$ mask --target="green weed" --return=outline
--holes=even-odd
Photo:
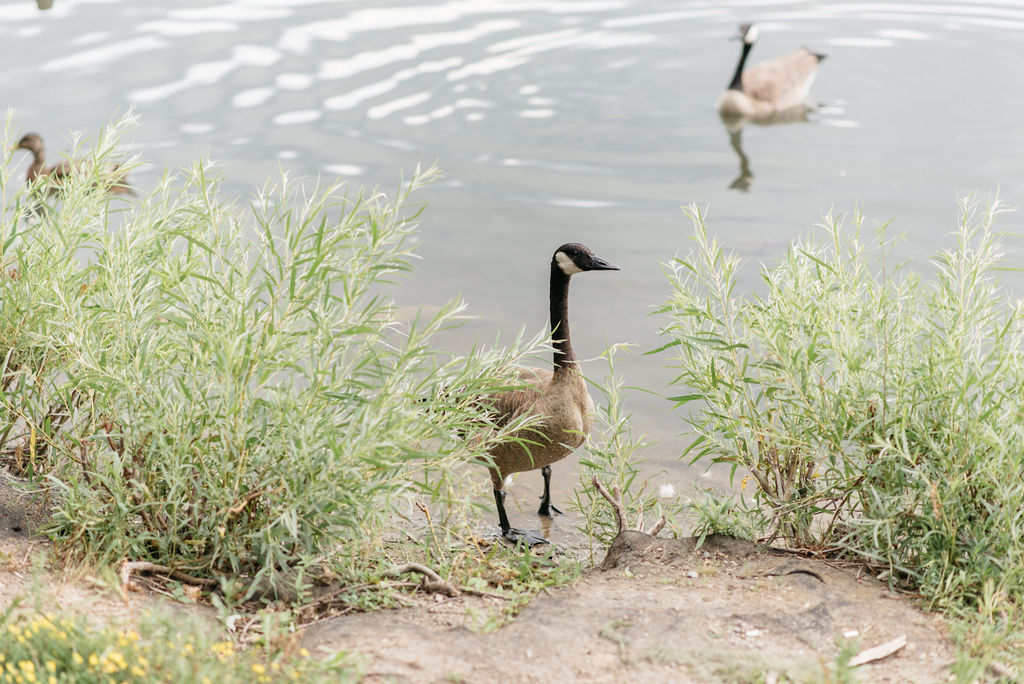
[[[380,550],[396,512],[421,499],[439,513],[443,535],[467,534],[474,488],[464,486],[465,468],[495,443],[532,421],[529,416],[496,430],[480,397],[512,386],[514,365],[536,340],[508,349],[476,349],[463,356],[444,355],[433,341],[437,333],[459,323],[463,303],[448,301],[436,315],[404,321],[388,292],[411,269],[411,242],[421,209],[409,196],[437,175],[433,169],[415,175],[390,198],[379,192],[351,192],[339,185],[311,188],[286,177],[254,194],[246,208],[223,198],[209,163],[164,177],[152,191],[129,204],[109,198],[87,167],[42,205],[38,190],[9,177],[9,155],[0,182],[4,203],[0,233],[0,459],[56,494],[59,506],[50,532],[71,551],[105,562],[123,558],[147,560],[228,584],[236,578],[273,579],[329,557],[341,571],[363,571]],[[123,120],[99,138],[90,159],[112,159]],[[2,143],[7,150],[14,137],[8,128]]]
[[[674,294],[664,310],[681,393],[673,399],[679,407],[692,407],[689,422],[696,438],[688,454],[694,461],[726,462],[756,482],[755,502],[768,518],[762,536],[783,538],[791,545],[855,553],[888,568],[892,574],[914,584],[936,604],[975,604],[987,592],[1016,604],[1024,587],[1024,482],[1020,477],[1024,447],[1022,380],[1023,308],[1000,287],[993,276],[1003,252],[992,224],[1001,209],[964,201],[954,249],[937,254],[930,278],[888,264],[891,246],[882,228],[876,241],[864,240],[860,216],[849,231],[838,218],[829,218],[824,239],[796,242],[777,265],[763,268],[764,293],[739,295],[734,292],[738,262],[707,234],[702,213],[691,207],[698,245],[690,257],[673,261],[668,268]]]

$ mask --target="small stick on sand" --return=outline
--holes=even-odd
[[[610,494],[598,480],[594,475],[592,482],[597,490],[609,503],[612,507],[615,513],[618,527],[618,533],[622,533],[625,530],[629,529],[622,499],[622,494],[621,489],[617,486],[612,486],[612,494]],[[648,532],[643,529],[643,510],[639,513],[636,531],[655,536],[662,530],[667,521],[664,515]]]
[[[215,579],[195,577],[181,571],[162,565],[146,561],[130,561],[124,560],[117,571],[123,588],[127,588],[133,572],[146,572],[166,574],[172,578],[191,585],[206,587],[216,586],[219,582]]]
[[[907,640],[906,636],[902,635],[895,639],[865,650],[852,657],[848,663],[850,667],[854,667],[874,661],[883,659],[895,653],[903,648],[907,645]]]
[[[441,593],[451,597],[455,597],[461,594],[460,590],[454,585],[443,579],[437,572],[426,566],[416,563],[408,563],[394,567],[384,572],[382,576],[396,578],[404,574],[411,572],[419,573],[424,576],[422,587],[425,591]]]

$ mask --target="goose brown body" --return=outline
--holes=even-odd
[[[558,511],[550,502],[550,465],[562,459],[585,442],[592,426],[594,407],[572,346],[569,327],[568,296],[570,277],[578,272],[619,269],[597,256],[587,247],[578,243],[567,243],[557,249],[552,258],[549,296],[553,346],[553,370],[520,369],[520,379],[525,387],[497,395],[491,399],[497,422],[502,425],[526,414],[540,416],[540,422],[515,435],[518,439],[494,447],[488,454],[491,476],[502,535],[513,541],[523,541],[531,545],[547,541],[535,534],[511,528],[504,506],[505,495],[504,480],[510,474],[540,468],[544,479],[544,491],[539,513],[545,516]]]
[[[557,462],[585,443],[593,424],[594,404],[579,369],[574,367],[548,371],[533,369],[520,369],[520,380],[526,387],[499,395],[494,402],[494,407],[499,416],[499,423],[509,422],[525,414],[544,416],[543,422],[519,435],[526,443],[506,442],[493,449],[489,455],[494,467],[489,471],[495,489],[501,489],[506,477],[512,474],[541,468]]]
[[[32,155],[33,159],[26,173],[26,182],[31,183],[42,177],[47,179],[47,191],[52,194],[60,190],[61,184],[71,173],[73,169],[83,163],[83,160],[66,160],[50,165],[46,165],[46,156],[45,145],[41,136],[35,133],[28,133],[20,139],[15,148],[29,151]],[[127,183],[127,172],[115,164],[104,171],[110,183],[108,192],[117,194],[134,192]]]
[[[744,68],[747,57],[757,37],[757,29],[755,25],[745,24],[740,26],[740,34],[743,41],[743,46],[739,62],[731,84],[718,100],[718,110],[723,117],[767,118],[790,109],[804,107],[820,63],[826,56],[803,48],[759,64],[749,69]]]

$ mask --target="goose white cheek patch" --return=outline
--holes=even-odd
[[[577,266],[564,252],[557,252],[555,255],[556,262],[560,269],[567,275],[571,275],[582,272],[582,269]]]

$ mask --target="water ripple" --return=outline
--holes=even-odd
[[[429,92],[420,92],[398,98],[369,108],[366,114],[369,119],[382,119],[396,112],[416,106],[429,100],[431,96]]]
[[[147,22],[139,25],[136,30],[146,33],[153,33],[168,37],[179,37],[213,33],[227,33],[239,31],[239,24],[231,21],[194,21],[160,20]]]
[[[276,91],[273,88],[261,87],[241,91],[234,95],[231,102],[233,107],[240,108],[248,108],[260,106],[273,97]]]
[[[322,117],[323,112],[316,110],[297,110],[293,111],[283,112],[273,117],[272,122],[274,125],[283,126],[310,123],[318,120]]]
[[[275,85],[279,88],[286,90],[302,90],[307,89],[314,83],[314,79],[312,75],[301,73],[281,73],[275,79]]]
[[[519,26],[519,22],[512,20],[485,21],[469,29],[413,36],[409,42],[391,46],[375,51],[365,51],[348,58],[324,61],[320,66],[318,77],[324,80],[349,78],[361,73],[391,65],[398,62],[407,62],[416,60],[424,52],[444,47],[467,45],[494,33],[512,30]]]
[[[243,44],[233,47],[231,59],[198,63],[188,68],[184,78],[161,85],[134,91],[128,95],[133,101],[144,102],[160,100],[190,89],[197,86],[212,85],[217,83],[230,73],[243,66],[267,67],[277,62],[281,56],[277,50],[264,46]]]
[[[442,71],[455,67],[463,63],[461,57],[452,57],[447,59],[430,62],[423,62],[414,67],[401,70],[390,77],[353,90],[347,93],[331,97],[325,101],[324,106],[330,110],[343,110],[352,109],[372,98],[388,93],[396,88],[403,82],[411,79],[418,75]]]
[[[151,36],[146,36],[115,42],[102,47],[72,53],[63,57],[43,63],[42,70],[46,72],[53,72],[62,71],[71,67],[80,68],[84,66],[101,66],[143,52],[167,48],[167,43],[162,39]]]

